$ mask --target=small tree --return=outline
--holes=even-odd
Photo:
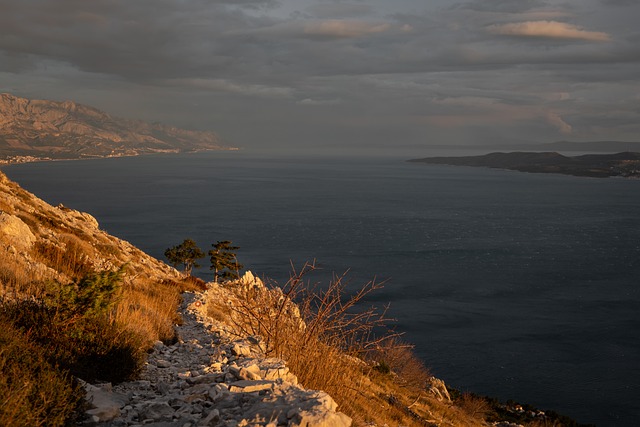
[[[215,244],[212,245],[214,249],[210,250],[209,253],[211,264],[210,269],[214,271],[214,282],[217,282],[219,277],[223,279],[235,279],[239,278],[239,272],[244,266],[238,263],[235,251],[239,250],[239,247],[233,246],[231,241],[219,241]]]
[[[197,262],[198,259],[204,258],[205,254],[196,244],[194,240],[190,239],[185,239],[182,244],[166,249],[164,254],[170,263],[176,268],[182,264],[184,268],[184,272],[186,276],[191,276],[192,267],[201,267]]]

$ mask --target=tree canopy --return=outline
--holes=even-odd
[[[176,268],[181,265],[184,267],[184,272],[186,276],[191,276],[191,274],[193,267],[200,267],[196,260],[206,257],[204,253],[197,245],[193,239],[185,239],[182,243],[166,250],[164,254],[170,263]]]
[[[236,246],[233,246],[231,241],[223,241],[219,241],[212,245],[214,249],[210,250],[208,253],[210,257],[211,265],[210,269],[214,271],[214,281],[217,282],[219,278],[227,280],[239,278],[239,272],[244,266],[238,263],[235,251],[236,251],[240,248]]]

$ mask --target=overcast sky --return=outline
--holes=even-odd
[[[569,140],[640,140],[640,0],[584,0],[562,1],[525,0],[125,0],[0,0],[0,91],[37,99],[71,100],[95,106],[117,116],[163,122],[184,127],[215,130],[230,144],[245,147],[395,147],[431,144],[466,144]]]

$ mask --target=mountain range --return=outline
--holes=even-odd
[[[7,163],[59,159],[75,159],[109,157],[131,156],[143,154],[187,152],[222,149],[231,149],[222,145],[217,134],[213,132],[188,130],[156,123],[118,118],[92,107],[68,101],[31,100],[4,93],[0,97],[0,162]]]

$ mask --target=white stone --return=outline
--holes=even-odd
[[[12,247],[21,250],[28,250],[35,241],[35,237],[28,225],[24,223],[21,219],[16,216],[0,211],[0,237],[2,237],[2,241],[8,241]]]

